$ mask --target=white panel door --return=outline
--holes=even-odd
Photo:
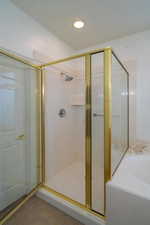
[[[10,204],[18,199],[23,196],[26,192],[26,161],[25,146],[25,142],[24,138],[19,139],[18,137],[25,134],[25,98],[24,77],[23,70],[13,69],[11,70],[5,67],[0,67],[0,211],[2,210]]]

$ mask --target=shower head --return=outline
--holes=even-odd
[[[74,77],[67,74],[63,72],[61,72],[60,75],[63,76],[65,81],[70,81],[74,79]]]
[[[73,77],[68,75],[65,75],[65,81],[69,81],[73,80]]]

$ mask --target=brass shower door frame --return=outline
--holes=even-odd
[[[32,67],[37,70],[38,75],[39,91],[38,95],[39,105],[39,125],[38,123],[39,134],[38,165],[38,169],[39,183],[27,196],[17,207],[13,209],[0,221],[0,225],[4,224],[23,204],[35,194],[38,189],[42,187],[51,193],[63,199],[68,202],[81,208],[90,213],[100,217],[100,218],[105,219],[106,209],[106,183],[112,178],[111,167],[111,141],[112,133],[111,108],[112,104],[111,95],[112,83],[111,85],[112,62],[112,55],[114,55],[117,60],[122,67],[127,73],[129,75],[127,71],[123,65],[117,57],[111,47],[107,48],[99,49],[76,55],[62,59],[40,65],[36,65],[31,63],[27,60],[1,49],[0,50],[0,54],[7,56],[15,60],[24,64]],[[86,100],[85,109],[86,115],[85,144],[85,151],[86,155],[85,160],[85,168],[86,173],[85,182],[85,197],[86,201],[84,205],[62,194],[57,192],[49,187],[45,186],[45,96],[44,73],[44,68],[48,66],[78,58],[82,57],[86,58],[85,59],[85,74],[86,96]],[[105,197],[104,206],[104,215],[99,214],[91,209],[92,205],[92,179],[92,148],[91,119],[91,56],[98,53],[103,53],[104,57],[104,187],[104,193]],[[129,96],[128,98],[128,115],[129,113]],[[128,133],[128,146],[129,144],[129,131]],[[128,81],[128,89],[129,87],[129,79]]]
[[[43,188],[55,195],[93,214],[100,217],[100,218],[105,219],[106,199],[106,182],[111,179],[111,66],[112,50],[109,46],[109,48],[99,49],[76,55],[62,59],[54,61],[41,65],[42,73],[42,117],[43,115],[42,124],[42,131],[46,129],[44,123],[45,119],[44,116],[45,112],[44,108],[45,104],[45,98],[44,93],[45,95],[44,78],[44,70],[46,67],[79,58],[85,58],[85,97],[86,101],[85,108],[86,121],[85,128],[85,174],[86,172],[85,179],[85,205],[78,202],[68,197],[61,193],[60,193],[45,185],[45,143],[44,145],[45,140],[45,136],[44,132],[42,132],[43,154],[43,166],[44,164],[43,171]],[[92,136],[91,131],[92,123],[91,119],[92,115],[91,97],[92,91],[91,93],[92,88],[91,81],[91,59],[92,55],[97,54],[102,52],[104,59],[104,117],[104,197],[104,215],[93,210],[92,209]]]

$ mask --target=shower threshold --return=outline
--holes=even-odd
[[[70,201],[65,200],[62,195],[54,191],[48,187],[44,185],[38,190],[36,196],[44,200],[55,207],[64,212],[70,216],[76,219],[82,223],[86,225],[105,225],[105,218],[103,215],[93,212],[95,211],[90,210],[78,203],[75,204],[75,201],[74,201],[70,199]]]

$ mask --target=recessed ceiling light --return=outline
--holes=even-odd
[[[73,23],[73,25],[74,27],[78,29],[85,27],[84,26],[84,22],[80,20],[76,21]]]

